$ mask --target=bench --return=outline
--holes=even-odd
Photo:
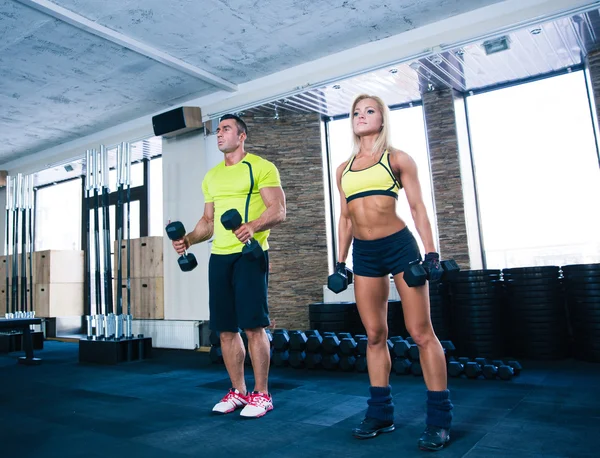
[[[41,318],[24,318],[8,319],[0,318],[0,330],[22,330],[22,347],[25,352],[25,356],[18,359],[18,363],[26,365],[36,365],[41,363],[41,358],[35,358],[33,352],[33,344],[30,326],[36,324],[41,324]]]

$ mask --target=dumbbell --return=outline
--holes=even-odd
[[[290,338],[287,329],[275,329],[273,336],[273,346],[276,351],[287,351],[290,347]]]
[[[306,354],[304,351],[298,351],[294,350],[289,352],[289,363],[291,367],[296,368],[303,368],[305,364]]]
[[[289,336],[289,346],[290,350],[294,351],[298,351],[300,352],[304,351],[306,347],[307,337],[303,331],[296,330],[294,331],[290,331]]]
[[[235,230],[242,225],[242,217],[237,209],[229,209],[221,217],[221,224],[228,230]],[[242,250],[242,254],[252,259],[259,259],[263,255],[263,251],[260,245],[256,240],[252,238],[246,242]]]
[[[404,358],[396,358],[393,360],[392,367],[393,369],[396,374],[401,375],[406,375],[410,373],[411,373],[411,367],[412,363],[408,359]]]
[[[356,357],[355,368],[357,372],[367,372],[368,369],[367,364],[367,360],[365,355],[360,355]]]
[[[429,278],[428,272],[423,268],[422,263],[418,260],[416,260],[411,262],[404,272],[404,279],[409,287],[423,286]],[[444,260],[440,264],[443,271],[442,280],[449,280],[455,277],[460,270],[458,264],[453,260]]]
[[[169,223],[166,227],[166,232],[169,239],[173,241],[183,239],[186,233],[184,226],[181,222],[177,221]],[[198,263],[195,256],[191,253],[187,253],[187,249],[182,256],[179,257],[178,262],[180,269],[184,272],[188,272],[192,270],[197,267]]]
[[[352,271],[347,268],[345,263],[339,261],[336,265],[334,273],[328,277],[328,288],[332,291],[337,294],[347,289],[348,285],[352,283],[353,274]]]
[[[448,375],[451,377],[458,377],[464,373],[464,364],[459,361],[450,361],[447,365]]]
[[[395,357],[400,358],[402,359],[407,357],[410,348],[410,344],[405,340],[401,339],[403,340],[399,340],[393,341],[393,345],[392,352]]]

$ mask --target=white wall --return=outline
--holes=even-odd
[[[202,181],[207,171],[223,159],[222,155],[216,145],[216,136],[205,137],[202,130],[173,138],[174,139],[163,139],[163,214],[166,222],[180,220],[184,225],[187,232],[191,231],[203,214],[204,206],[204,198],[201,187]],[[164,266],[165,320],[209,320],[208,297],[208,264],[211,246],[211,240],[193,246],[189,252],[194,254],[198,262],[198,267],[192,271],[184,273],[179,268],[177,262],[178,256],[173,249],[170,240],[164,236]]]

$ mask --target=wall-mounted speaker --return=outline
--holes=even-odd
[[[203,126],[200,107],[180,107],[152,117],[153,130],[155,135],[170,138],[191,131],[202,128]]]

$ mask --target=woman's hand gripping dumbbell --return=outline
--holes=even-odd
[[[422,286],[428,280],[432,283],[436,283],[443,279],[446,280],[452,280],[458,273],[460,269],[455,260],[449,260],[440,262],[440,257],[438,253],[432,252],[426,254],[422,263],[417,260],[410,263],[408,267],[404,272],[404,279],[409,287]]]

